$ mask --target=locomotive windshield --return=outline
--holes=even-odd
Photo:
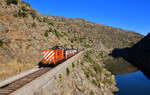
[[[61,46],[55,46],[51,49],[65,49]]]

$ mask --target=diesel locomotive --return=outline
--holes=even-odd
[[[79,52],[78,49],[71,49],[65,48],[61,46],[55,46],[55,47],[48,49],[44,49],[42,53],[42,59],[39,63],[38,66],[39,64],[39,68],[42,67],[46,67],[44,66],[48,67],[51,66],[55,66],[60,63],[64,61],[73,56]]]

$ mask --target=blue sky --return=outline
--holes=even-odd
[[[83,18],[83,19],[97,23],[120,28],[127,30],[131,30],[139,33],[145,35],[149,32],[150,32],[150,0],[23,0],[30,3],[32,7],[33,8],[37,10],[41,13],[44,14],[48,14],[57,16],[61,16],[73,18]]]

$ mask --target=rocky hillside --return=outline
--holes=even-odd
[[[69,38],[73,44],[75,42],[85,47],[87,46],[88,47],[94,48],[98,50],[104,51],[111,50],[114,48],[120,48],[128,46],[132,46],[135,43],[140,39],[143,37],[143,36],[139,34],[132,31],[123,30],[118,28],[115,28],[107,26],[100,24],[93,23],[82,19],[74,19],[62,17],[59,17],[48,15],[44,17],[46,17],[54,23],[57,28],[66,33],[69,34]]]
[[[34,95],[113,95],[112,91],[113,92],[114,92],[118,90],[116,87],[115,76],[102,67],[103,64],[96,61],[96,63],[88,62],[90,56],[92,56],[95,51],[88,51],[84,57],[80,56],[78,61],[68,64],[67,63],[67,67],[65,67],[58,72],[60,73],[55,74],[54,80],[53,80],[48,83],[43,87],[42,87],[37,91],[36,91]]]
[[[94,48],[101,51],[105,51],[118,47],[123,47],[129,45],[131,45],[139,40],[142,36],[134,32],[124,30],[106,26],[98,24],[83,20],[84,19],[75,19],[46,15],[42,15],[35,10],[30,7],[30,4],[24,2],[18,1],[18,3],[17,4],[12,2],[9,4],[8,0],[1,0],[0,3],[0,41],[1,45],[0,50],[0,56],[1,60],[0,63],[6,63],[13,59],[14,61],[14,59],[21,63],[36,63],[39,61],[40,57],[41,50],[45,48],[50,48],[56,45],[61,45],[66,47],[83,48]],[[14,1],[16,0],[11,0]]]
[[[90,22],[82,19],[76,19],[47,15],[43,15],[31,8],[30,4],[19,0],[0,0],[0,67],[1,65],[0,79],[4,79],[14,74],[21,72],[27,67],[32,67],[33,65],[30,66],[29,64],[36,64],[40,61],[41,57],[41,51],[46,48],[50,48],[56,45],[59,45],[70,48],[78,48],[81,50],[88,50],[84,58],[84,63],[88,62],[90,65],[84,68],[85,73],[87,77],[91,76],[96,75],[96,72],[100,72],[97,74],[100,74],[102,68],[104,69],[103,59],[107,57],[110,51],[116,48],[122,48],[127,46],[131,46],[142,38],[144,37],[136,32],[130,31],[120,29]],[[94,79],[92,79],[94,84],[100,87],[99,83],[102,83],[98,76]],[[108,70],[104,70],[103,75],[105,72],[107,77],[111,79],[112,78],[111,74],[107,74]],[[109,84],[110,85],[109,81],[103,79],[105,86]],[[8,71],[9,67],[13,69],[12,72]],[[25,63],[22,65],[18,68],[18,64],[22,64],[20,63]],[[91,70],[92,67],[94,71],[89,72],[88,70]],[[15,65],[8,65],[14,63]],[[4,74],[6,77],[2,78]],[[90,94],[93,95],[95,94]]]

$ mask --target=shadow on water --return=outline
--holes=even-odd
[[[136,51],[133,51],[132,48],[126,48],[118,49],[120,48],[116,48],[112,51],[113,52],[108,55],[111,56],[114,58],[122,58],[132,65],[136,67],[136,69],[137,67],[139,71],[140,69],[149,80],[150,78],[150,63],[148,63],[148,59],[149,61],[148,57],[146,57],[144,52],[138,51],[140,52]],[[138,52],[139,54],[137,54]],[[140,54],[140,56],[138,55]]]
[[[127,61],[132,65],[136,67],[144,73],[147,77],[148,78],[150,79],[150,33],[142,39],[137,43],[135,44],[130,48],[120,48],[122,49],[116,48],[114,49],[111,54],[108,54],[111,56],[115,58],[120,58],[120,57]]]

